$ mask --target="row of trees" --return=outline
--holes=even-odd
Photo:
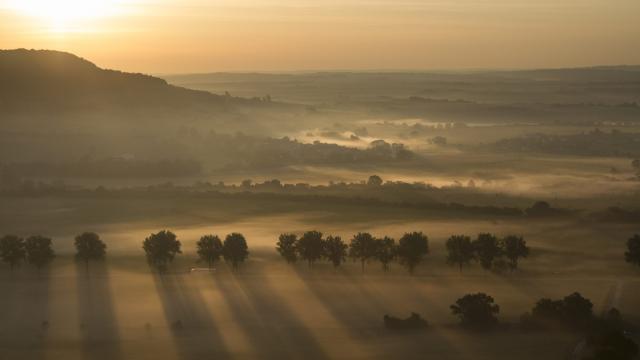
[[[12,270],[16,267],[21,265],[25,261],[39,269],[50,263],[55,257],[55,252],[53,251],[51,238],[38,235],[31,236],[24,239],[14,235],[6,235],[0,239],[0,260],[8,264]],[[106,251],[106,246],[96,233],[86,232],[75,237],[76,260],[84,263],[87,268],[91,260],[100,260],[104,258]]]
[[[37,235],[31,236],[25,239],[14,235],[6,235],[0,239],[0,259],[11,267],[12,270],[25,261],[39,269],[51,262],[55,256],[51,246],[52,240],[46,237]]]
[[[197,243],[197,254],[200,261],[206,263],[210,269],[221,257],[228,262],[236,269],[248,258],[249,254],[247,243],[245,237],[239,233],[231,233],[226,236],[224,242],[216,235],[203,235]],[[174,259],[177,254],[181,254],[181,243],[173,232],[165,230],[152,234],[144,240],[143,247],[149,264],[157,269],[161,273],[166,271],[167,267]]]
[[[376,261],[381,263],[384,270],[388,270],[389,264],[395,260],[406,267],[412,273],[416,266],[420,264],[429,253],[429,246],[428,237],[421,232],[405,233],[398,242],[388,236],[377,238],[368,233],[358,233],[351,238],[349,244],[345,243],[339,236],[328,236],[324,238],[322,233],[317,231],[307,231],[299,238],[294,234],[281,234],[275,248],[287,262],[293,263],[300,259],[308,262],[309,266],[322,259],[330,261],[335,267],[339,266],[349,257],[355,261],[360,261],[363,273],[367,262]],[[508,269],[512,271],[517,269],[519,259],[528,257],[530,251],[522,237],[511,235],[499,239],[494,235],[482,232],[473,242],[469,236],[461,235],[453,235],[445,242],[448,253],[447,262],[452,265],[458,266],[460,270],[474,260],[478,261],[484,269],[489,270],[502,271]]]
[[[530,250],[522,236],[510,235],[506,236],[500,239],[495,235],[488,233],[481,233],[472,241],[470,237],[465,235],[454,235],[449,238],[446,243],[446,247],[448,252],[447,261],[450,265],[458,266],[461,272],[464,265],[469,265],[473,260],[478,261],[483,269],[501,272],[508,270],[512,271],[516,270],[520,259],[528,257]]]
[[[318,260],[327,259],[336,267],[340,266],[349,257],[356,261],[360,261],[363,273],[367,263],[371,261],[379,261],[386,272],[390,263],[395,260],[404,266],[412,273],[417,265],[421,263],[429,252],[428,237],[421,232],[413,232],[404,234],[397,243],[391,237],[375,238],[369,233],[359,233],[353,236],[348,245],[344,242],[340,236],[334,236],[330,235],[325,238],[320,231],[307,231],[300,237],[294,234],[281,234],[277,243],[276,249],[287,262],[293,263],[300,259],[306,261],[311,268]]]
[[[39,269],[50,263],[56,257],[52,247],[52,238],[40,236],[31,236],[25,239],[14,235],[6,235],[0,239],[0,260],[6,263],[13,269],[25,261],[35,266]],[[206,235],[201,237],[197,244],[197,254],[200,261],[207,263],[210,268],[222,257],[236,268],[249,256],[247,244],[243,234],[233,233],[226,236],[223,243],[217,235]],[[172,262],[176,255],[181,253],[181,244],[174,233],[164,230],[157,233],[152,234],[144,240],[143,247],[149,264],[161,272],[166,271],[168,264]],[[106,255],[107,246],[97,233],[85,232],[75,237],[74,245],[76,249],[75,257],[78,262],[83,263],[88,270],[90,261],[103,260]]]
[[[325,259],[337,267],[346,261],[347,257],[360,262],[364,273],[366,263],[373,261],[381,262],[384,271],[388,270],[390,262],[397,261],[412,273],[429,253],[429,238],[421,232],[405,233],[398,242],[389,237],[376,238],[369,233],[363,232],[354,235],[348,245],[338,236],[323,237],[323,233],[316,231],[307,231],[300,237],[294,234],[281,234],[277,243],[276,249],[287,262],[293,263],[300,259],[305,261],[312,267],[315,262]],[[493,234],[481,233],[473,240],[467,235],[453,235],[446,242],[448,264],[462,268],[474,261],[479,262],[483,269],[497,271],[516,270],[520,259],[528,257],[530,250],[523,238],[519,236],[509,235],[500,239]],[[6,235],[0,239],[0,260],[6,263],[13,269],[25,261],[39,269],[50,263],[55,257],[51,238],[37,235],[24,239],[14,235]],[[210,268],[222,258],[236,268],[248,258],[249,252],[245,237],[239,233],[227,234],[223,242],[217,235],[203,235],[197,243],[197,254],[200,261],[206,263]],[[163,230],[157,233],[152,234],[144,240],[143,247],[149,264],[161,271],[165,271],[176,255],[181,253],[181,244],[176,235],[170,231]],[[75,237],[76,260],[84,263],[87,269],[91,260],[102,260],[105,256],[107,246],[95,232],[85,232]],[[626,261],[640,266],[640,235],[636,234],[627,241]]]

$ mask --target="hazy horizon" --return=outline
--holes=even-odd
[[[633,19],[640,9],[640,3],[629,0],[619,1],[613,6],[605,0],[576,1],[571,0],[535,2],[494,0],[453,2],[435,1],[369,1],[357,0],[320,2],[281,0],[254,0],[205,2],[198,0],[178,1],[170,0],[64,0],[53,3],[41,0],[2,0],[0,4],[0,48],[40,48],[67,51],[90,59],[103,67],[135,72],[162,74],[257,71],[262,72],[348,70],[392,70],[557,68],[640,63],[640,51],[636,45],[640,25]]]

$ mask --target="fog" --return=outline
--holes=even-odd
[[[270,358],[367,359],[378,358],[502,359],[574,358],[597,350],[596,343],[583,344],[613,307],[623,315],[625,337],[637,342],[640,320],[638,266],[624,259],[640,221],[640,69],[634,66],[547,70],[448,72],[345,72],[266,74],[215,73],[156,77],[105,70],[71,54],[47,51],[1,50],[0,55],[0,231],[4,249],[0,271],[0,359],[130,359]],[[291,233],[299,238],[312,229],[322,232],[322,244],[338,235],[347,247],[357,233],[369,233],[377,239],[427,235],[428,251],[413,270],[399,254],[384,272],[379,255],[362,260],[351,250],[333,267],[326,248],[320,261],[288,263],[276,250],[280,234]],[[484,270],[478,252],[468,265],[451,263],[450,236],[465,235],[475,242],[483,234],[492,234],[502,247],[511,235],[526,240],[527,252],[509,272],[497,262]],[[541,298],[559,299],[576,292],[591,301],[589,326],[578,330],[561,326],[530,330],[525,317]],[[477,331],[465,328],[449,307],[466,294],[488,293],[500,307],[497,327]],[[250,254],[235,268],[230,258],[216,260],[211,270],[199,259],[203,235],[217,235],[226,242],[229,233],[242,233]],[[39,268],[31,253],[11,264],[11,239],[28,239],[34,234],[50,238],[55,257]],[[165,267],[157,266],[144,242],[164,230],[176,235],[181,250]],[[92,231],[107,245],[104,259],[82,263],[76,237]],[[384,315],[405,319],[415,312],[429,324],[425,330],[394,331],[385,326]]]

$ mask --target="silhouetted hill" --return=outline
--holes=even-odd
[[[234,104],[243,103],[242,99],[224,97],[207,92],[187,89],[167,84],[166,80],[146,75],[101,69],[89,61],[68,53],[54,51],[17,49],[18,50],[0,50],[0,104],[3,114],[1,121],[6,125],[10,123],[16,124],[27,119],[31,123],[40,119],[70,121],[81,119],[85,123],[93,118],[109,119],[110,124],[120,119],[127,122],[136,121],[169,119],[176,120],[207,120],[232,110]]]

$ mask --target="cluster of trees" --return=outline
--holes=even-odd
[[[395,259],[412,273],[417,265],[421,263],[429,252],[428,237],[421,232],[413,232],[404,234],[397,243],[394,239],[389,237],[377,238],[366,232],[354,235],[348,245],[338,236],[329,236],[325,238],[321,232],[315,231],[307,231],[300,237],[294,234],[281,234],[277,243],[276,249],[287,262],[293,263],[300,259],[306,261],[311,268],[315,262],[325,259],[329,261],[336,267],[344,263],[347,257],[360,262],[364,273],[366,263],[377,261],[381,263],[384,270],[388,270],[389,264]]]
[[[347,257],[360,262],[363,273],[368,262],[375,261],[380,263],[386,272],[391,262],[397,261],[408,269],[411,274],[430,252],[428,237],[421,232],[405,233],[397,243],[394,239],[387,236],[380,238],[374,237],[370,233],[362,232],[353,236],[348,244],[343,241],[341,237],[329,235],[325,238],[321,232],[315,231],[307,231],[300,238],[295,234],[281,234],[276,245],[276,250],[288,263],[293,263],[300,259],[308,262],[311,267],[315,262],[325,259],[337,267],[344,263]],[[474,260],[478,261],[484,269],[500,272],[517,269],[519,260],[528,256],[530,251],[524,239],[520,236],[510,235],[500,239],[493,234],[481,233],[473,242],[469,236],[461,235],[451,236],[445,244],[448,252],[447,263],[454,266],[458,266],[460,270]]]
[[[8,264],[12,270],[26,261],[28,263],[40,269],[52,262],[55,257],[55,253],[52,247],[52,239],[48,237],[37,235],[28,237],[24,239],[15,235],[6,235],[0,239],[0,260]],[[76,260],[85,264],[88,269],[90,260],[103,260],[106,252],[106,246],[96,233],[86,232],[75,237]]]
[[[477,235],[476,239],[472,241],[470,237],[465,235],[454,235],[449,238],[446,243],[446,247],[448,252],[447,261],[450,265],[458,266],[461,272],[464,265],[467,265],[474,260],[479,262],[483,269],[497,272],[512,271],[516,270],[520,259],[528,257],[530,250],[523,237],[514,235],[509,235],[500,239],[495,235],[488,233],[481,233]]]
[[[563,328],[587,333],[587,348],[589,356],[583,358],[592,360],[609,359],[631,360],[635,359],[639,352],[638,345],[625,335],[625,324],[619,311],[614,308],[601,317],[596,317],[593,312],[593,302],[576,292],[558,300],[543,298],[537,301],[530,313],[524,314],[521,318],[521,325],[524,330],[544,330],[552,328]],[[450,306],[453,315],[457,316],[464,327],[477,330],[485,330],[495,327],[498,323],[499,305],[497,305],[492,297],[484,293],[466,294]]]
[[[529,312],[522,315],[521,322],[524,327],[530,329],[534,329],[560,327],[567,327],[573,329],[582,329],[589,325],[594,319],[593,308],[593,303],[577,292],[567,296],[562,299],[555,300],[547,298],[543,298],[536,302],[530,313]]]
[[[0,239],[0,259],[11,267],[12,270],[25,261],[39,269],[50,263],[55,256],[51,246],[52,242],[51,238],[38,235],[31,236],[25,239],[14,235],[6,235]]]
[[[247,243],[245,237],[239,233],[233,233],[226,235],[224,242],[216,235],[203,235],[197,243],[197,254],[200,262],[204,262],[211,268],[221,257],[228,262],[236,269],[248,258],[249,254]],[[161,273],[165,272],[168,266],[174,259],[177,254],[181,254],[181,243],[173,232],[165,230],[152,234],[144,240],[143,247],[149,264]]]

